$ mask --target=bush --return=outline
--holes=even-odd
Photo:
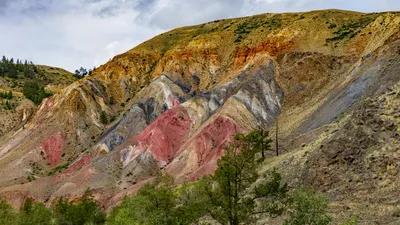
[[[336,35],[334,37],[326,39],[326,42],[330,42],[339,41],[347,38],[350,39],[354,38],[354,37],[360,33],[362,29],[369,25],[371,23],[376,19],[376,16],[362,16],[356,21],[354,21],[343,25],[336,31],[332,33]],[[337,24],[332,24],[328,27],[331,28],[335,28]]]
[[[0,205],[0,225],[16,224],[17,218],[17,214],[10,204],[8,204],[5,200],[1,200]]]
[[[60,198],[55,201],[52,206],[54,216],[56,224],[64,225],[71,224],[78,225],[93,224],[104,224],[106,219],[106,215],[98,205],[96,201],[93,198],[92,193],[88,188],[82,197],[70,203],[67,198]]]
[[[9,99],[10,101],[13,97],[13,95],[12,91],[8,91],[10,92],[0,92],[0,97],[4,99]]]
[[[48,173],[48,174],[46,175],[51,176],[68,168],[69,164],[70,163],[65,163],[63,164],[62,164],[54,168],[49,172]]]
[[[12,109],[12,105],[8,102],[10,101],[6,101],[5,105],[6,109],[11,110]]]
[[[105,224],[114,225],[120,225],[141,224],[145,225],[155,224],[159,225],[168,224],[191,224],[207,213],[203,204],[204,196],[203,194],[199,192],[200,189],[198,184],[184,184],[181,188],[177,189],[173,177],[169,175],[162,176],[158,176],[156,182],[149,184],[147,184],[141,188],[137,195],[129,197],[125,197],[121,205],[113,209]]]
[[[327,215],[328,201],[327,196],[317,194],[310,189],[301,188],[296,190],[295,189],[292,199],[292,204],[290,208],[289,213],[290,217],[286,220],[285,219],[284,225],[302,225],[306,224],[313,225],[327,225],[331,222],[331,217]]]
[[[335,24],[331,24],[327,27],[330,29],[336,28],[338,26]]]
[[[19,225],[34,225],[39,224],[44,225],[48,225],[52,224],[52,216],[51,212],[48,208],[47,209],[43,203],[36,202],[31,198],[27,198],[24,203],[20,211],[19,218]]]
[[[351,219],[340,224],[341,225],[355,225],[359,224],[358,219],[358,217],[355,217],[351,218]]]
[[[100,117],[100,122],[103,124],[108,124],[108,120],[107,115],[105,111],[102,111]]]
[[[39,105],[45,97],[46,98],[52,96],[52,94],[45,91],[44,87],[38,86],[40,85],[36,82],[31,81],[27,82],[26,82],[23,88],[23,95],[32,101],[37,105]]]

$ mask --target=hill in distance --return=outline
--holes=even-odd
[[[1,103],[0,112],[0,137],[17,127],[21,127],[29,118],[33,114],[36,109],[36,105],[40,104],[42,99],[58,92],[65,87],[77,80],[77,78],[72,74],[64,69],[41,65],[35,65],[31,62],[11,58],[9,59],[4,56],[0,62],[0,92],[2,95],[0,98]]]

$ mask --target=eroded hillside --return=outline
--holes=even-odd
[[[27,194],[45,202],[62,195],[79,195],[88,187],[94,189],[99,199],[108,207],[118,202],[124,194],[135,192],[143,183],[150,181],[157,172],[161,170],[177,176],[179,181],[192,180],[213,172],[216,167],[216,161],[223,153],[223,146],[230,141],[234,133],[247,131],[260,127],[273,128],[279,120],[279,136],[284,160],[291,154],[303,154],[298,148],[306,146],[319,154],[332,151],[335,147],[312,145],[316,141],[329,142],[324,135],[326,124],[340,123],[343,114],[351,114],[358,104],[362,104],[365,98],[376,96],[400,81],[399,70],[400,14],[391,12],[367,14],[335,10],[288,14],[264,14],[251,17],[215,21],[195,26],[179,28],[153,38],[125,53],[117,56],[96,70],[93,75],[73,83],[62,91],[44,101],[26,126],[13,134],[0,148],[0,193],[18,205]],[[306,174],[306,178],[291,183],[298,185],[311,179],[313,185],[323,190],[323,185]],[[289,167],[280,166],[284,173],[295,176],[300,165]],[[331,165],[348,170],[340,164],[341,157]],[[281,158],[275,158],[268,166],[279,165]],[[317,167],[316,172],[308,172],[317,175],[322,172]],[[345,136],[358,134],[349,130]],[[327,190],[334,190],[333,185],[326,185]],[[394,127],[400,122],[393,120]],[[325,162],[315,162],[322,166]],[[337,198],[345,196],[340,193]]]
[[[17,67],[20,71],[14,69],[12,76],[4,71],[3,64],[10,64],[4,56],[0,66],[0,93],[6,93],[11,95],[9,96],[0,96],[0,138],[4,136],[12,130],[16,131],[26,123],[36,110],[35,102],[33,102],[24,95],[23,90],[27,83],[38,83],[38,86],[43,86],[48,93],[55,94],[78,79],[71,73],[62,69],[48,66],[29,64],[26,61],[24,65],[21,61],[12,65],[13,67]]]

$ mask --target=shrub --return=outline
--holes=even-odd
[[[5,105],[6,109],[11,110],[12,109],[12,105],[8,102],[10,101],[6,101]]]
[[[105,111],[102,111],[100,117],[100,122],[104,124],[108,124],[108,120],[107,115]]]
[[[330,29],[336,28],[338,26],[335,24],[331,24],[327,27]]]
[[[284,225],[302,225],[306,224],[315,225],[327,225],[331,222],[331,217],[327,215],[328,201],[327,196],[317,194],[310,189],[301,188],[294,191],[292,199],[292,204],[289,213],[290,217],[286,220],[285,219]]]
[[[106,219],[106,215],[98,205],[98,203],[94,200],[92,195],[92,191],[88,189],[81,198],[74,201],[70,202],[65,198],[60,198],[54,201],[52,207],[54,216],[56,224],[72,224],[77,225],[94,224],[92,225],[100,224],[104,224]]]
[[[0,205],[0,223],[1,225],[16,224],[17,218],[17,214],[10,204],[8,204],[5,200],[1,200]]]
[[[0,92],[0,97],[4,99],[9,99],[10,101],[13,97],[13,95],[12,91],[8,91],[10,92]]]
[[[48,174],[48,176],[51,176],[68,168],[69,164],[67,163],[63,163],[65,164],[62,164],[52,169]]]
[[[120,225],[141,224],[145,225],[150,224],[157,224],[161,225],[166,224],[191,224],[197,220],[202,216],[206,214],[206,210],[201,199],[204,199],[204,195],[198,191],[201,190],[198,184],[185,184],[177,190],[173,177],[169,175],[162,176],[158,176],[155,182],[144,186],[140,190],[137,195],[125,198],[121,204],[121,205],[113,209],[107,220],[107,224],[111,225],[116,224]]]
[[[351,219],[340,224],[341,225],[355,225],[359,224],[358,219],[358,217],[355,217],[351,218]]]
[[[41,86],[40,87],[38,83],[33,81],[28,81],[30,82],[26,82],[23,88],[23,95],[32,101],[37,105],[41,103],[43,99],[51,96],[52,94],[45,91],[44,87]]]
[[[326,39],[326,42],[331,42],[338,41],[342,40],[346,38],[351,39],[361,32],[361,30],[367,26],[376,19],[376,16],[362,16],[356,21],[354,21],[343,25],[336,31],[332,33],[336,36]],[[337,24],[332,24],[328,27],[331,28],[335,28]]]
[[[51,212],[48,208],[47,209],[43,203],[36,202],[31,198],[27,198],[24,203],[21,209],[18,218],[19,216],[19,225],[34,225],[39,224],[44,225],[48,225],[52,224],[52,216]]]

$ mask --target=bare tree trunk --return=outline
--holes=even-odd
[[[276,156],[279,156],[279,150],[278,135],[278,118],[276,121]]]
[[[262,160],[266,159],[265,158],[265,151],[264,146],[265,148],[264,144],[264,140],[265,142],[264,137],[266,131],[264,130],[260,130],[262,131],[262,135],[261,133],[263,139],[261,143],[262,153]]]

